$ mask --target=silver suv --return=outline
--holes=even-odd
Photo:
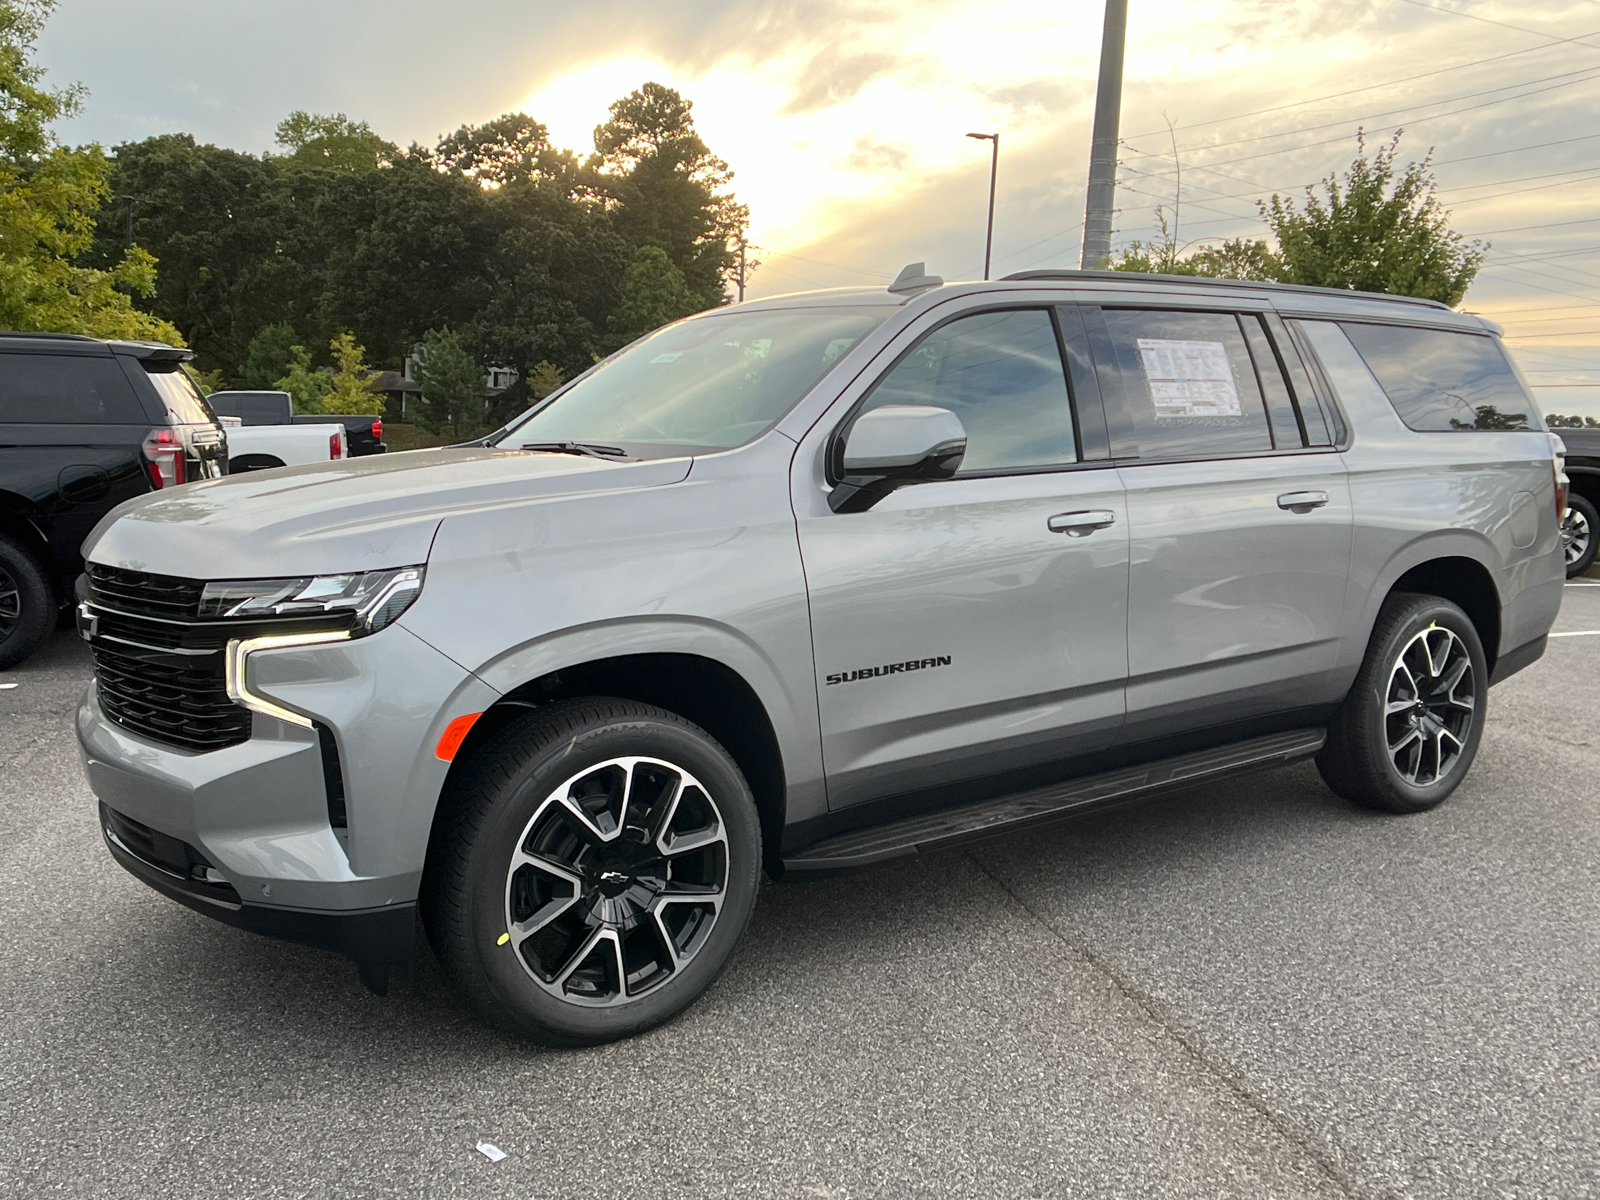
[[[797,294],[720,309],[664,328],[599,364],[480,444],[229,477],[128,501],[90,535],[80,623],[96,661],[77,727],[110,854],[154,888],[221,921],[347,952],[376,991],[410,958],[419,914],[437,956],[489,1019],[543,1044],[590,1044],[651,1028],[688,1006],[721,972],[749,918],[761,877],[848,869],[1174,787],[1312,756],[1332,789],[1356,804],[1408,814],[1439,805],[1466,776],[1482,735],[1490,686],[1539,658],[1563,594],[1561,453],[1490,323],[1429,302],[1313,289],[1088,272],[1031,272],[993,283],[944,285],[917,267],[890,287]]]

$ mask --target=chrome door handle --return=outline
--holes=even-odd
[[[1064,533],[1074,537],[1086,536],[1094,531],[1114,524],[1115,513],[1108,510],[1089,510],[1057,514],[1050,517],[1047,523],[1049,530],[1056,533]]]
[[[1303,513],[1325,505],[1329,502],[1328,493],[1320,491],[1301,491],[1282,494],[1277,497],[1277,504],[1280,509]]]

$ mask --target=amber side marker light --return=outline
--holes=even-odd
[[[464,715],[456,718],[450,722],[440,739],[435,751],[436,757],[444,761],[452,761],[470,730],[482,713],[478,712]]]

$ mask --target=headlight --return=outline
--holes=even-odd
[[[418,596],[423,581],[424,567],[418,566],[355,574],[279,579],[207,582],[201,597],[199,616],[210,619],[251,618],[278,616],[354,615],[355,623],[350,635],[357,637],[379,631],[397,619]]]

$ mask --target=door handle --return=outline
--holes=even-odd
[[[1328,493],[1320,491],[1300,491],[1282,494],[1277,497],[1277,505],[1281,509],[1302,513],[1309,512],[1313,509],[1326,505],[1329,501]]]
[[[1114,524],[1115,513],[1108,510],[1089,510],[1063,513],[1051,516],[1047,523],[1049,530],[1056,533],[1065,533],[1069,536],[1076,537],[1086,536],[1094,531]]]

